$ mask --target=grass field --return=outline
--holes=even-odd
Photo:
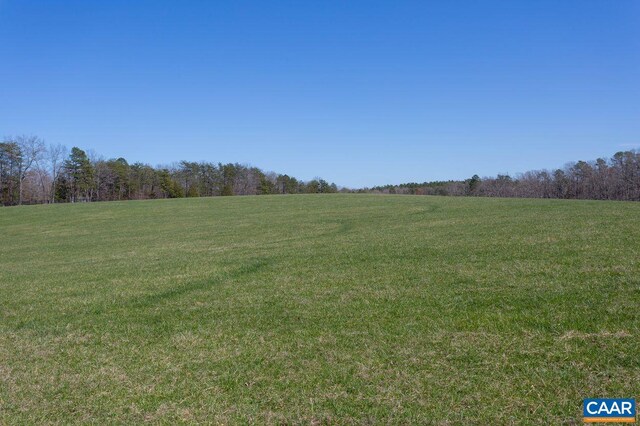
[[[361,195],[303,195],[188,199],[0,208],[0,423],[174,423],[178,422],[336,424],[581,424],[581,404],[584,397],[640,397],[640,203]]]

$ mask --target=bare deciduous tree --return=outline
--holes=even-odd
[[[18,172],[19,193],[18,204],[21,205],[23,201],[23,191],[24,181],[31,170],[41,162],[46,151],[46,148],[43,140],[36,136],[30,135],[32,136],[21,135],[10,139],[20,148],[21,154]]]
[[[64,146],[60,144],[49,145],[46,154],[50,175],[50,188],[49,197],[51,203],[55,203],[55,188],[63,168],[64,161],[68,154],[68,149]]]

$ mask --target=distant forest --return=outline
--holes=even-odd
[[[43,140],[35,136],[20,136],[6,139],[0,145],[0,205],[9,205],[167,198],[240,195],[313,193],[326,193],[337,192],[337,185],[318,178],[305,182],[288,175],[262,171],[258,168],[235,163],[214,163],[181,161],[171,165],[155,167],[139,162],[131,164],[124,158],[106,159],[90,154],[74,146],[70,151],[62,145],[46,145]]]
[[[441,181],[379,186],[357,190],[356,192],[400,194],[468,196],[539,198],[614,200],[640,201],[640,151],[625,151],[616,153],[609,159],[600,158],[593,161],[581,161],[569,163],[562,169],[529,171],[515,176],[503,175],[480,178],[477,174],[463,181]]]
[[[236,163],[216,163],[180,161],[171,165],[154,167],[140,162],[131,164],[124,158],[106,159],[74,147],[70,150],[61,145],[48,145],[37,136],[20,136],[0,141],[0,206],[28,204],[216,196],[276,194],[331,193],[339,191],[337,185],[318,178],[306,182],[287,175],[264,171],[258,168]],[[609,159],[569,163],[563,169],[530,171],[514,176],[479,177],[475,175],[463,181],[441,181],[380,186],[358,189],[341,188],[340,192],[432,195],[621,200],[640,201],[640,151],[625,151],[616,153]]]

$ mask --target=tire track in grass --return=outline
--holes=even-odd
[[[54,318],[49,317],[46,322],[38,319],[33,319],[19,323],[15,326],[14,331],[27,330],[37,330],[46,333],[56,330],[64,332],[65,326],[74,323],[81,323],[83,318],[88,317],[96,318],[102,316],[118,313],[133,313],[152,308],[166,303],[188,294],[209,289],[215,286],[243,277],[257,273],[272,264],[272,259],[265,257],[259,257],[249,261],[229,272],[223,273],[216,276],[190,282],[164,291],[135,296],[122,301],[112,300],[88,306],[83,310],[73,315],[61,315]]]

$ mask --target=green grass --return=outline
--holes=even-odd
[[[581,424],[581,404],[584,397],[640,397],[640,203],[358,195],[314,195],[212,198],[1,208],[0,218],[0,423],[207,423],[398,424]]]

